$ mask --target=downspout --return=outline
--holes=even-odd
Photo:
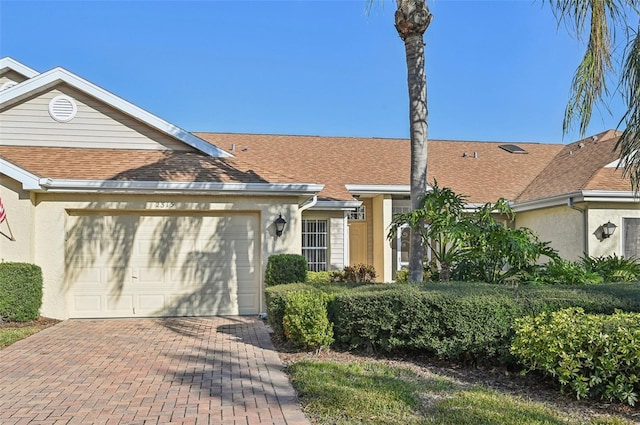
[[[573,202],[573,198],[569,197],[567,201],[567,205],[568,207],[581,213],[583,220],[583,255],[589,255],[588,250],[588,225],[586,212],[586,208],[580,208],[575,206]]]
[[[300,207],[299,205],[299,209],[301,213],[306,210],[316,205],[318,200],[318,199],[317,195],[314,195],[311,199],[306,201]]]

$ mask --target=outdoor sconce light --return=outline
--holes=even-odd
[[[275,227],[276,231],[276,236],[281,236],[283,232],[284,228],[287,223],[285,219],[282,218],[281,214],[279,214],[279,216],[274,222]]]
[[[603,239],[608,238],[613,235],[614,232],[617,226],[609,221],[608,222],[602,225],[602,237]]]

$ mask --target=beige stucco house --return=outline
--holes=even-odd
[[[361,262],[373,264],[382,280],[390,281],[407,262],[406,231],[390,243],[385,236],[393,214],[409,210],[409,140],[402,139],[350,138],[209,133],[190,133],[59,67],[41,74],[9,58],[0,59],[0,195],[9,220],[0,224],[0,261],[24,261],[40,265],[44,274],[43,315],[58,318],[78,318],[189,315],[256,314],[264,310],[263,279],[267,258],[274,253],[303,253],[312,270],[330,270]],[[429,179],[468,196],[470,207],[503,197],[511,201],[518,214],[514,225],[532,227],[566,257],[610,254],[637,255],[640,210],[627,181],[616,169],[615,132],[611,131],[570,145],[523,143],[513,146],[502,143],[429,140]],[[610,220],[620,229],[610,238],[603,239],[599,227]],[[281,236],[275,235],[274,220],[281,216],[288,222]]]

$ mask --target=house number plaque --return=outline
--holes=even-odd
[[[164,209],[175,208],[176,205],[175,202],[156,202],[155,204],[155,208]]]

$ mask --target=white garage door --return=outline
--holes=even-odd
[[[259,222],[257,214],[196,214],[190,215],[134,214],[86,214],[79,212],[70,214],[67,227],[66,250],[66,280],[70,318],[221,315],[258,314],[260,305]]]

